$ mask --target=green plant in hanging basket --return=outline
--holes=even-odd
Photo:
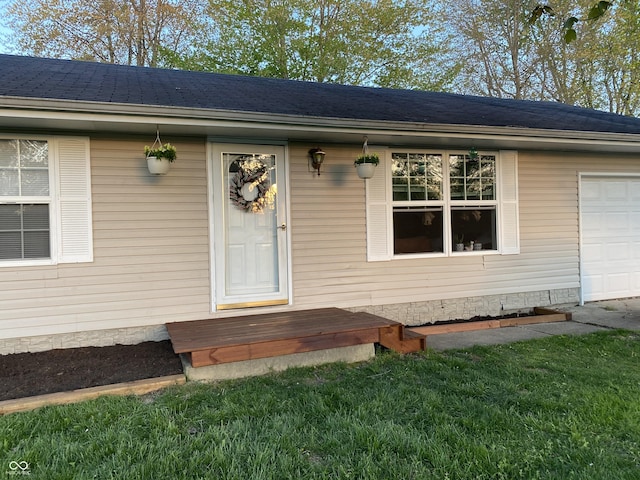
[[[379,158],[377,154],[375,153],[368,153],[358,156],[354,162],[354,165],[358,165],[366,163],[372,164],[377,166],[379,163]]]
[[[168,143],[167,143],[157,148],[146,146],[144,148],[145,155],[148,159],[148,157],[164,158],[173,163],[177,156],[177,151],[175,147]]]

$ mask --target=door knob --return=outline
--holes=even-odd
[[[279,228],[284,231],[285,231],[287,227],[285,223],[283,223],[277,228]]]

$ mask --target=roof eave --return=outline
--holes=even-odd
[[[494,141],[501,138],[506,144],[514,144],[520,141],[541,146],[571,149],[571,145],[586,147],[612,148],[640,152],[640,135],[623,133],[565,130],[536,129],[511,126],[488,126],[403,122],[342,118],[304,116],[245,111],[114,103],[4,96],[0,98],[0,118],[20,118],[46,121],[61,120],[88,131],[99,129],[100,125],[139,125],[150,131],[160,124],[166,127],[189,127],[206,132],[208,128],[236,128],[245,127],[253,131],[273,132],[278,131],[297,132],[302,135],[335,134],[369,135],[375,143],[375,135],[388,138],[396,137],[401,144],[405,136],[423,139],[437,139],[443,136],[462,141]]]

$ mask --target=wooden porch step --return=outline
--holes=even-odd
[[[402,324],[397,322],[393,322],[388,326],[379,328],[380,335],[379,342],[382,346],[401,353],[411,353],[426,350],[426,336],[420,333],[409,330]],[[375,315],[362,312],[357,314],[365,318],[382,318]]]
[[[299,353],[378,342],[383,345],[403,353],[424,349],[424,336],[407,333],[402,324],[367,313],[355,313],[336,308],[244,316],[186,322],[168,323],[167,327],[175,353],[187,355],[193,367],[198,367]]]

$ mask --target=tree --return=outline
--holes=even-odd
[[[16,36],[16,42],[22,52],[38,56],[92,60],[100,62],[154,66],[162,64],[163,51],[181,52],[189,49],[197,29],[198,15],[202,10],[201,0],[129,0],[125,1],[111,0],[79,0],[75,1],[55,0],[35,0],[28,2],[16,0],[8,8],[8,23]]]
[[[608,16],[599,30],[601,34],[598,43],[592,46],[595,52],[595,62],[598,66],[601,73],[603,92],[603,98],[606,107],[609,111],[626,115],[636,115],[640,113],[640,4],[638,0],[619,2],[610,16]]]
[[[465,67],[459,77],[459,89],[464,92],[488,96],[522,99],[529,98],[539,99],[542,95],[538,69],[535,63],[535,44],[530,35],[530,26],[527,21],[528,11],[526,4],[519,0],[507,0],[500,2],[489,0],[458,0],[455,8],[450,8],[445,18],[457,34],[454,41],[459,57],[464,59]]]
[[[512,0],[497,3],[490,0],[459,0],[457,9],[451,12],[448,19],[458,32],[456,47],[461,58],[465,55],[466,67],[460,76],[459,91],[491,96],[540,100],[550,100],[628,115],[640,114],[640,0],[625,0],[617,3],[595,20],[574,24],[578,31],[575,39],[567,44],[563,27],[566,18],[571,16],[576,7],[576,0],[554,0],[553,15],[548,15],[544,21],[529,23],[530,10],[526,3]],[[585,7],[592,0],[586,0],[581,4]]]
[[[554,10],[557,14],[544,22],[537,22],[531,25],[530,35],[534,42],[536,56],[535,63],[541,82],[541,88],[544,93],[543,98],[590,108],[604,108],[598,91],[601,84],[598,68],[594,61],[594,51],[593,46],[598,44],[599,32],[594,23],[586,23],[581,25],[582,33],[579,39],[571,43],[565,42],[562,26],[563,20],[575,6],[575,0],[557,0],[554,4]]]
[[[546,16],[544,23],[534,15],[533,27],[538,33],[537,42],[540,48],[547,45],[547,52],[544,56],[544,69],[555,75],[557,100],[631,116],[640,112],[640,2],[633,0],[614,2],[583,3],[582,7],[586,14],[581,20],[574,16],[575,0],[556,0],[551,11],[542,13]],[[567,59],[565,69],[558,63],[563,57]]]
[[[176,67],[252,75],[337,83],[409,88],[425,88],[442,89],[454,76],[456,64],[452,58],[446,56],[445,34],[438,26],[437,19],[421,0],[210,0],[208,9],[210,30],[205,41],[199,44],[193,54],[186,56],[175,55],[173,62]]]

